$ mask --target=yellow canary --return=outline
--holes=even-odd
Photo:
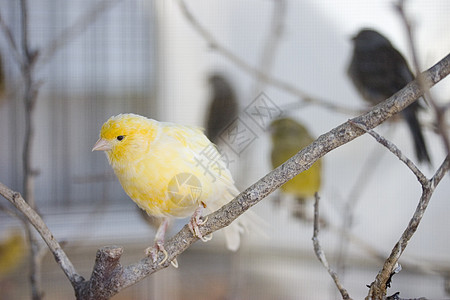
[[[147,249],[146,253],[156,261],[158,251],[162,251],[167,256],[164,247],[164,235],[171,218],[184,218],[192,215],[189,226],[194,235],[205,241],[209,239],[202,236],[198,227],[206,221],[202,219],[204,209],[208,212],[213,212],[233,199],[239,192],[235,186],[232,176],[214,145],[209,141],[201,130],[196,128],[158,121],[134,114],[122,114],[112,117],[102,126],[99,139],[92,150],[104,150],[108,160],[126,193],[138,206],[152,216],[163,219],[155,237],[155,247]],[[240,234],[249,224],[247,215],[241,217],[224,229],[228,249],[236,251],[240,243]]]
[[[306,127],[290,118],[280,118],[271,123],[270,128],[272,143],[271,161],[274,169],[286,161],[297,153],[302,149],[314,141],[313,137],[311,136]],[[303,206],[306,198],[312,197],[320,189],[321,181],[321,160],[318,160],[307,170],[299,174],[279,188],[286,194],[292,195],[298,200],[299,208],[294,214],[300,218],[304,218]]]
[[[9,233],[7,238],[0,242],[0,279],[17,268],[26,257],[26,245],[25,240],[20,231],[14,230]]]

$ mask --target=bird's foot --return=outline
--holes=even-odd
[[[168,254],[164,247],[164,241],[162,240],[155,240],[155,243],[153,247],[148,247],[145,251],[146,255],[152,258],[153,263],[156,263],[158,259],[158,253],[161,252],[163,253],[164,257],[164,259],[157,265],[160,265],[164,263],[167,259],[168,258]]]
[[[212,239],[212,235],[203,236],[200,231],[200,230],[199,226],[203,225],[207,222],[208,218],[209,217],[207,217],[203,219],[202,214],[202,207],[198,207],[192,216],[188,225],[190,230],[194,236],[196,236],[204,242],[206,242]]]
[[[161,265],[166,262],[168,258],[168,254],[164,247],[165,233],[169,224],[169,220],[168,218],[164,218],[161,223],[157,231],[155,238],[155,242],[153,247],[150,247],[145,250],[146,256],[150,257],[151,255],[153,263],[156,263],[158,259],[158,252],[162,252],[164,256],[164,259],[157,265]],[[171,261],[171,264],[176,268],[178,268],[178,263],[176,259],[176,258]]]
[[[154,246],[152,247],[148,247],[145,251],[145,252],[147,256],[152,258],[153,263],[156,263],[158,259],[158,252],[162,252],[164,256],[164,259],[157,265],[161,265],[166,262],[168,258],[168,254],[164,247],[164,241],[160,240],[156,240]],[[176,268],[178,268],[178,263],[176,258],[174,258],[170,263]]]

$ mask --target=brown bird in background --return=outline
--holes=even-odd
[[[395,49],[387,38],[375,31],[370,29],[362,29],[353,39],[354,48],[352,58],[348,70],[348,74],[358,91],[364,99],[374,105],[378,104],[391,96],[408,84],[414,77],[408,66],[407,62],[400,52]],[[418,111],[421,107],[417,100],[401,112],[408,125],[414,141],[416,157],[421,162],[425,162],[430,163],[430,159],[417,115]]]
[[[218,139],[220,135],[227,126],[231,124],[234,119],[238,117],[238,105],[235,92],[229,80],[219,73],[214,73],[208,79],[211,89],[211,97],[206,124],[206,135],[214,144],[218,144]]]

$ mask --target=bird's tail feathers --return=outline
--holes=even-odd
[[[425,162],[430,163],[430,159],[425,142],[419,121],[417,117],[417,110],[418,106],[413,106],[408,107],[403,111],[403,115],[407,122],[414,141],[415,150],[417,158],[420,162]]]
[[[241,215],[229,225],[223,229],[225,235],[227,248],[232,251],[237,251],[240,245],[241,234],[249,234],[250,232],[262,237],[269,238],[264,228],[267,227],[267,223],[260,217],[252,211],[248,211]]]
[[[266,222],[253,211],[248,210],[229,225],[222,229],[225,235],[227,248],[232,251],[237,251],[240,245],[241,234],[252,232],[259,236],[268,238],[266,227],[268,227]],[[219,194],[223,196],[217,198],[215,202],[210,203],[209,208],[210,212],[215,211],[235,198],[239,193],[236,187],[228,182],[226,182],[226,188]]]

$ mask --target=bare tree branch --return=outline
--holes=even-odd
[[[448,155],[442,164],[431,180],[427,182],[427,184],[422,186],[423,191],[419,203],[413,216],[401,237],[392,250],[390,255],[385,262],[383,267],[376,277],[375,281],[370,286],[369,294],[365,299],[383,299],[386,295],[387,283],[399,259],[406,247],[409,241],[416,231],[424,214],[435,188],[442,178],[448,171],[450,167],[450,158]]]
[[[4,20],[0,13],[0,27],[4,33],[11,48],[14,58],[20,67],[23,63],[21,54],[18,49],[17,44],[15,40],[11,30]]]
[[[322,156],[362,135],[367,132],[351,124],[354,123],[361,124],[369,130],[377,126],[409,105],[422,95],[419,84],[414,81],[385,101],[374,107],[368,112],[340,125],[321,136],[311,144],[300,151],[294,156],[241,193],[233,200],[215,212],[209,215],[205,224],[200,227],[201,234],[205,236],[228,225],[248,209],[260,201],[286,182],[307,169]],[[86,281],[77,273],[69,260],[40,217],[28,206],[20,195],[10,190],[5,185],[0,185],[0,193],[22,211],[42,236],[53,253],[57,261],[73,285],[78,299],[93,299],[88,295],[101,295],[102,299],[107,299],[118,293],[122,289],[134,284],[151,274],[170,265],[170,261],[174,259],[198,239],[192,235],[187,225],[173,237],[164,244],[168,255],[167,260],[161,252],[155,264],[151,259],[145,258],[135,264],[123,267],[118,262],[122,252],[118,247],[103,248],[98,255],[106,257],[97,259],[93,274],[93,281],[102,274],[107,275],[101,283]],[[450,54],[423,74],[428,89],[450,73]],[[448,157],[444,167],[441,167],[430,182],[429,196],[434,189],[439,182],[448,167]]]
[[[354,125],[363,130],[369,134],[374,137],[377,142],[384,146],[395,155],[411,170],[418,180],[421,185],[425,185],[428,183],[428,179],[426,177],[410,159],[403,154],[397,146],[383,137],[379,135],[379,134],[372,130],[368,130],[364,125],[356,123],[349,121]]]
[[[354,234],[343,228],[336,226],[331,223],[326,223],[327,227],[325,229],[332,232],[336,234],[343,235],[346,241],[361,249],[362,253],[382,263],[384,263],[386,256],[384,252],[377,249],[375,246]],[[408,258],[404,256],[402,258],[403,263],[402,264],[403,269],[408,269],[408,271],[416,272],[422,274],[436,275],[437,274],[444,276],[450,273],[450,265],[442,263],[429,263],[420,259],[413,257]],[[337,271],[340,275],[341,280],[343,275],[338,270]]]
[[[386,295],[386,291],[397,264],[410,239],[414,234],[418,227],[427,207],[435,188],[450,167],[450,156],[447,156],[446,158],[431,180],[428,180],[422,172],[416,167],[412,161],[408,158],[391,142],[387,140],[372,130],[367,130],[363,125],[351,122],[351,123],[367,132],[401,160],[416,176],[423,189],[421,198],[414,214],[403,234],[400,239],[394,247],[388,259],[386,260],[382,270],[377,276],[376,280],[371,284],[368,299],[383,299]]]
[[[0,211],[2,211],[6,213],[7,214],[12,217],[17,218],[25,224],[27,223],[27,219],[23,217],[23,216],[19,214],[14,210],[13,210],[6,206],[0,203]]]
[[[382,137],[372,130],[368,130],[360,124],[352,122],[354,124],[359,128],[361,128],[372,136],[381,144],[387,148],[403,162],[407,165],[410,170],[415,174],[419,182],[422,186],[422,194],[418,205],[414,214],[407,227],[403,233],[400,239],[396,244],[387,260],[386,260],[382,269],[378,274],[374,282],[371,284],[369,294],[366,299],[385,299],[387,287],[396,266],[409,241],[416,231],[424,214],[435,188],[450,168],[450,156],[447,156],[431,180],[428,180],[422,172],[405,156],[401,152],[395,145]]]
[[[21,8],[22,40],[23,64],[21,65],[22,75],[24,79],[24,83],[25,127],[25,132],[23,153],[22,153],[24,177],[23,188],[25,198],[33,209],[35,209],[34,190],[34,181],[33,179],[37,172],[31,167],[32,144],[34,135],[33,116],[33,112],[38,93],[37,85],[33,79],[33,70],[38,53],[30,48],[28,36],[28,11],[27,0],[21,0]]]
[[[269,84],[285,91],[300,98],[302,102],[312,103],[337,112],[353,115],[361,113],[361,111],[347,107],[340,106],[331,101],[329,101],[312,96],[302,91],[293,85],[271,76],[263,71],[250,65],[223,45],[219,43],[215,37],[203,26],[201,25],[187,7],[183,0],[178,0],[178,3],[182,12],[186,19],[191,25],[203,38],[211,48],[215,50],[234,64],[241,69],[255,77]]]
[[[299,153],[252,185],[232,201],[217,211],[209,215],[207,221],[200,229],[201,233],[205,236],[228,225],[246,210],[260,201],[280,186],[301,172],[307,169],[318,159],[327,153],[365,133],[365,131],[354,126],[349,121],[320,136],[320,137],[309,146],[303,149]],[[166,262],[161,265],[158,263],[164,259],[162,253],[157,262],[153,263],[151,259],[146,258],[135,264],[123,268],[123,272],[115,273],[122,278],[115,280],[121,285],[118,289],[127,287],[141,280],[145,277],[157,271],[170,265],[171,261],[188,248],[197,238],[192,235],[187,224],[181,231],[164,244],[168,254]],[[368,112],[351,120],[353,123],[364,124],[365,128],[374,128],[403,109],[422,95],[418,83],[413,81],[400,91]],[[450,73],[450,54],[423,74],[429,88]]]
[[[406,0],[398,0],[395,6],[401,18],[406,29],[409,45],[410,50],[412,55],[413,63],[417,78],[419,83],[423,88],[423,79],[420,73],[420,65],[415,44],[413,31],[411,22],[409,20],[404,8]],[[450,141],[449,137],[447,133],[447,128],[445,120],[445,106],[438,104],[434,99],[428,89],[424,89],[424,93],[425,97],[432,107],[434,111],[436,120],[436,125],[439,132],[441,136],[447,153],[450,153]]]
[[[84,32],[97,20],[100,15],[122,0],[103,0],[94,4],[90,10],[84,14],[75,22],[70,26],[66,28],[44,49],[42,51],[41,57],[39,61],[40,65],[43,65],[53,58],[54,54],[62,48],[68,43]]]
[[[330,267],[324,252],[321,246],[318,238],[319,230],[319,203],[320,197],[316,192],[315,196],[314,211],[314,217],[313,236],[312,240],[313,240],[314,251],[317,257],[324,267],[325,267],[335,283],[336,286],[341,294],[342,298],[348,300],[353,299],[349,295],[347,291],[342,285],[336,272]]]
[[[19,193],[13,191],[0,182],[0,194],[14,205],[28,220],[35,228],[49,247],[53,254],[57,263],[58,263],[72,284],[82,281],[83,279],[76,271],[74,267],[59,244],[42,219],[22,197]]]
[[[116,281],[123,275],[123,269],[119,262],[120,258],[123,253],[122,247],[112,246],[110,247],[103,247],[97,251],[95,263],[91,278],[88,282],[84,282],[76,291],[77,300],[78,299],[107,300],[113,295],[117,293],[120,289],[120,283]]]
[[[24,82],[24,93],[23,98],[25,109],[25,132],[22,156],[23,166],[23,192],[32,212],[42,221],[36,211],[34,192],[34,178],[38,172],[32,167],[32,151],[34,132],[34,110],[38,95],[40,83],[37,82],[34,77],[34,72],[37,62],[44,64],[63,46],[70,40],[86,30],[91,23],[97,19],[98,15],[111,5],[116,3],[120,0],[110,1],[104,0],[96,4],[90,12],[82,16],[76,23],[69,27],[48,46],[43,56],[35,49],[30,46],[29,33],[28,4],[28,0],[20,0],[21,30],[20,51],[11,31],[2,17],[0,15],[0,27],[5,35],[13,54],[19,66]],[[29,224],[25,222],[25,230],[30,243],[30,280],[33,300],[40,300],[43,295],[41,284],[41,263],[45,253],[42,247],[38,242]],[[60,253],[52,250],[57,260]],[[56,249],[60,248],[59,244]],[[43,234],[38,230],[41,235]]]
[[[261,73],[256,78],[255,83],[254,94],[259,94],[263,89],[266,83],[266,78],[260,75],[265,74],[270,74],[275,58],[276,51],[280,41],[283,34],[286,9],[286,0],[273,0],[273,5],[274,5],[272,17],[271,22],[264,46],[262,51],[259,65],[261,66]]]
[[[386,300],[427,300],[427,298],[423,297],[417,298],[411,299],[413,298],[401,298],[399,295],[401,294],[398,292],[394,293],[393,295],[386,297]]]
[[[37,50],[32,50],[30,46],[28,30],[29,29],[28,16],[28,0],[20,0],[21,24],[21,48],[22,58],[20,68],[24,82],[24,94],[23,98],[25,110],[25,131],[23,148],[22,152],[23,172],[23,191],[25,198],[33,211],[36,210],[34,192],[34,178],[37,173],[32,166],[32,150],[34,134],[34,109],[38,94],[38,85],[34,80],[33,75],[33,71],[38,54]],[[39,245],[30,225],[26,223],[25,228],[30,245],[30,281],[32,297],[33,300],[38,300],[42,299],[43,293],[41,281],[41,265],[42,261],[39,258]]]

